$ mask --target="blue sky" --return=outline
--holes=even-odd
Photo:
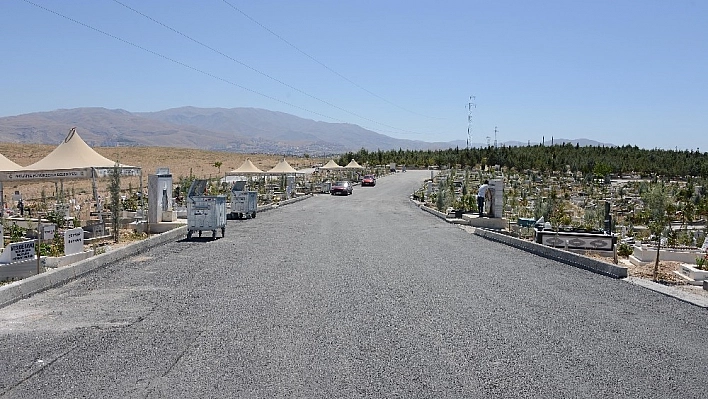
[[[154,111],[183,106],[210,107],[253,107],[285,112],[309,119],[355,124],[392,137],[429,141],[467,140],[470,95],[475,97],[471,126],[473,143],[493,142],[495,134],[498,142],[585,138],[618,145],[630,144],[645,148],[708,150],[708,0],[481,1],[305,0],[300,1],[180,0],[3,0],[0,4],[1,83],[0,117],[65,108],[96,107],[134,111]]]

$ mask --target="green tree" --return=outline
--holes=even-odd
[[[119,242],[120,232],[120,214],[122,210],[120,192],[120,170],[117,162],[109,173],[109,191],[111,203],[111,220],[113,229],[112,233],[115,244]]]
[[[661,244],[661,238],[670,221],[667,211],[671,205],[670,199],[665,186],[662,181],[651,187],[642,197],[649,215],[649,220],[648,227],[651,233],[657,237],[657,248],[655,264],[653,274],[653,280],[658,280],[659,261]]]

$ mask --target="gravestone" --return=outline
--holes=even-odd
[[[35,240],[31,241],[19,242],[9,244],[7,248],[0,254],[0,262],[5,264],[23,261],[31,259],[35,259],[36,254],[35,249]]]
[[[42,224],[42,230],[41,239],[47,241],[53,240],[56,230],[56,225],[52,223],[48,224]]]
[[[83,252],[84,238],[84,233],[82,228],[73,228],[75,229],[66,230],[64,234],[64,249],[65,255],[70,255]]]
[[[489,188],[492,194],[492,199],[489,205],[489,209],[490,217],[497,218],[502,218],[503,214],[504,194],[504,190],[503,181],[500,179],[489,180]]]

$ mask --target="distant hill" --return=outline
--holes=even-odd
[[[319,122],[284,113],[254,108],[209,108],[181,107],[162,111],[145,113],[99,108],[87,108],[65,109],[0,118],[0,141],[18,143],[57,144],[64,138],[70,128],[76,126],[81,137],[91,146],[163,146],[228,151],[244,153],[287,154],[335,154],[364,148],[371,151],[398,149],[423,150],[443,149],[466,146],[465,141],[445,142],[432,142],[398,139],[374,132],[353,124]],[[584,146],[601,144],[582,139],[576,140],[594,144],[579,144]]]

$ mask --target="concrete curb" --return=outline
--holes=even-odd
[[[635,277],[629,277],[624,279],[624,281],[652,290],[677,299],[681,301],[695,305],[704,308],[708,308],[708,299],[699,295],[695,295],[681,290],[674,287],[668,286],[648,280]]]
[[[67,282],[79,276],[102,267],[108,264],[144,251],[148,249],[167,242],[174,241],[186,235],[186,225],[161,234],[156,235],[115,250],[109,251],[75,263],[53,269],[0,287],[0,308],[32,295]]]
[[[625,281],[674,298],[699,307],[708,308],[708,298],[690,293],[674,287],[668,286],[644,279],[633,277],[628,277],[628,270],[624,267],[606,263],[595,259],[559,249],[505,235],[488,229],[475,228],[474,234],[484,238],[520,249],[546,258],[555,260],[579,268]],[[425,207],[411,199],[419,208],[450,223],[454,223],[442,213]],[[708,290],[708,280],[704,284],[704,289]]]
[[[558,261],[569,265],[600,274],[615,278],[626,278],[629,270],[625,267],[607,263],[596,259],[529,241],[518,239],[514,237],[502,234],[489,230],[477,228],[474,234],[487,239],[498,242],[550,259]]]
[[[477,227],[474,231],[474,234],[486,239],[498,242],[550,259],[556,260],[569,265],[600,274],[615,278],[626,278],[628,275],[627,268],[611,264],[592,258],[529,241],[519,239],[487,229]],[[448,219],[445,214],[428,208],[411,199],[419,208],[444,220],[449,223],[453,223],[455,219]]]
[[[306,194],[306,195],[285,200],[281,201],[277,204],[271,204],[260,206],[258,207],[257,212],[263,212],[275,209],[279,207],[301,201],[312,197],[315,194]]]
[[[436,210],[430,208],[425,206],[421,203],[417,201],[410,198],[411,203],[412,202],[422,210],[431,214],[449,223],[453,223],[457,222],[457,224],[470,224],[466,220],[460,219],[448,218],[446,214]]]
[[[0,308],[7,306],[22,299],[72,280],[82,275],[127,257],[144,252],[150,248],[186,237],[187,224],[160,234],[153,235],[146,239],[132,243],[123,247],[100,254],[81,261],[56,268],[0,287]],[[257,211],[264,211],[276,209],[280,206],[291,204],[312,197],[312,193],[304,196],[282,201],[276,206],[265,206]]]

